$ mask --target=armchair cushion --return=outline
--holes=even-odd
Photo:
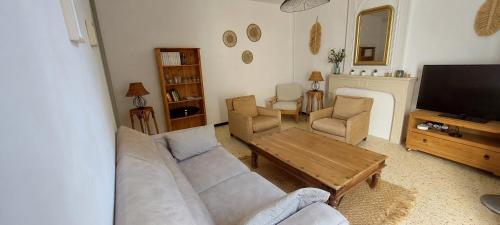
[[[253,125],[253,131],[255,132],[259,132],[267,130],[280,126],[280,117],[269,116],[265,116],[262,115],[255,117],[252,119]]]
[[[345,120],[360,113],[361,112],[365,111],[367,107],[366,108],[367,100],[364,98],[359,98],[344,96],[337,96],[334,105],[333,113],[332,117],[334,118],[341,119]]]
[[[302,96],[302,87],[300,84],[290,83],[288,84],[281,84],[277,85],[276,90],[276,94],[279,102],[280,101],[295,101]]]
[[[257,116],[258,114],[255,97],[254,96],[251,96],[247,97],[235,98],[233,101],[233,107],[236,112],[253,117]]]
[[[316,120],[312,123],[312,128],[319,131],[338,136],[343,137],[347,136],[346,135],[346,122],[347,121],[338,119],[332,118],[324,118]]]
[[[283,110],[297,110],[297,102],[295,101],[279,101],[274,104],[273,104],[272,108],[274,109]]]

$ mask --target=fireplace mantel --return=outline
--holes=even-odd
[[[390,94],[394,97],[394,110],[390,136],[390,142],[395,143],[401,143],[405,119],[410,111],[412,99],[416,78],[401,78],[385,77],[367,76],[345,75],[329,75],[328,91],[330,96],[334,96],[338,88],[349,88],[362,89],[383,92]]]

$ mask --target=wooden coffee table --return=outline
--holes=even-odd
[[[331,192],[329,203],[332,207],[337,207],[344,195],[356,185],[370,178],[369,185],[372,189],[376,186],[380,176],[381,171],[385,166],[385,162],[386,156],[355,146],[338,141],[316,134],[296,128],[292,128],[269,135],[255,138],[248,144],[252,151],[252,159],[251,163],[253,168],[258,168],[257,159],[259,155],[264,157],[273,162],[286,171],[312,186]]]

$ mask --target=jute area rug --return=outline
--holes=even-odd
[[[381,225],[396,224],[407,216],[414,204],[415,200],[415,193],[407,189],[385,181],[380,180],[375,189],[370,189],[367,183],[361,183],[344,196],[341,202],[338,210],[348,219],[351,225]],[[286,192],[290,192],[308,186],[293,176],[282,170],[261,156],[259,159],[259,167],[255,170],[253,170]],[[250,156],[244,156],[239,159],[250,167]]]

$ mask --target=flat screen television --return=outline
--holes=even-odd
[[[420,109],[443,112],[443,116],[483,123],[492,120],[500,120],[500,64],[493,64],[489,65],[425,65],[423,69],[418,99],[416,108]]]

